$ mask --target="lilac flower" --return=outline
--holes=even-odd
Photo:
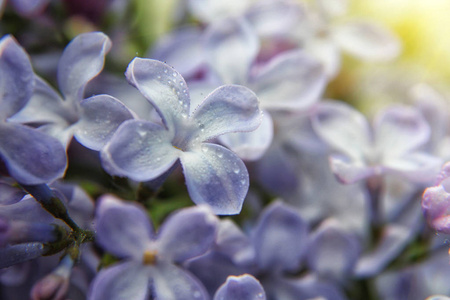
[[[13,7],[16,12],[22,16],[29,18],[33,17],[41,13],[47,6],[50,1],[51,0],[1,0],[0,3],[0,8],[5,4],[3,3],[9,1],[11,6]]]
[[[434,186],[427,188],[423,194],[422,203],[422,209],[425,217],[430,227],[439,232],[450,233],[450,195],[448,191],[449,190],[450,176],[450,163],[446,163],[437,177],[436,183]]]
[[[240,276],[229,276],[226,281],[217,291],[214,296],[213,300],[264,300],[266,299],[264,290],[258,280],[249,274],[245,274]]]
[[[385,61],[393,59],[399,55],[401,48],[399,40],[390,31],[380,24],[373,21],[350,19],[344,22],[335,22],[338,18],[343,16],[347,11],[347,0],[316,0],[311,1],[304,18],[298,23],[294,30],[290,30],[294,38],[300,43],[302,48],[322,62],[326,70],[327,75],[331,78],[337,74],[340,68],[341,60],[341,51],[344,51],[358,58],[369,61]]]
[[[52,181],[63,176],[65,171],[67,161],[65,151],[58,141],[31,128],[19,124],[15,124],[9,121],[29,102],[33,89],[33,72],[29,58],[25,52],[11,36],[5,36],[0,41],[0,71],[2,75],[0,79],[0,154],[11,176],[23,184],[40,184]]]
[[[441,160],[418,149],[428,141],[430,131],[429,127],[422,115],[416,110],[410,107],[400,106],[395,106],[385,110],[376,117],[372,130],[364,116],[346,104],[339,102],[329,102],[318,104],[313,120],[313,126],[319,136],[333,148],[342,154],[338,155],[331,155],[330,160],[332,171],[342,183],[351,183],[374,176],[389,173],[397,174],[416,182],[427,182],[435,175]]]
[[[208,65],[216,75],[221,83],[230,84],[241,84],[247,86],[253,90],[261,101],[261,107],[264,111],[264,116],[261,126],[256,130],[250,133],[232,133],[220,137],[221,142],[238,154],[241,158],[249,160],[260,159],[271,143],[273,136],[273,121],[270,112],[284,110],[306,111],[318,101],[326,82],[326,77],[322,67],[315,59],[302,51],[293,51],[281,53],[264,65],[258,65],[256,61],[260,48],[260,42],[255,32],[245,20],[236,18],[237,19],[228,19],[215,23],[208,28],[205,34],[205,54]]]
[[[133,118],[132,113],[117,99],[108,95],[97,95],[84,99],[84,90],[89,81],[93,78],[102,70],[105,56],[111,47],[111,42],[107,36],[99,32],[92,32],[79,35],[66,47],[58,64],[58,83],[63,96],[62,98],[51,86],[42,79],[36,76],[34,95],[26,107],[13,118],[14,122],[26,123],[43,124],[39,129],[59,139],[67,147],[73,136],[86,147],[98,151],[111,136],[117,127],[124,121]]]
[[[129,81],[150,101],[161,116],[162,125],[143,120],[131,120],[123,123],[103,149],[101,155],[103,166],[110,174],[128,177],[137,181],[146,181],[156,179],[171,168],[180,159],[189,193],[195,204],[208,203],[217,214],[235,214],[240,211],[249,183],[248,173],[242,161],[232,152],[221,146],[206,142],[227,132],[254,130],[259,125],[261,116],[258,106],[258,100],[252,91],[242,86],[230,85],[220,87],[214,91],[194,110],[190,110],[190,100],[185,81],[178,72],[162,62],[148,59],[135,58],[128,67],[126,74]]]
[[[136,299],[144,299],[149,290],[148,286],[151,281],[153,297],[160,299],[208,299],[208,295],[199,281],[182,267],[177,265],[191,258],[205,253],[213,243],[216,232],[218,220],[206,206],[199,206],[178,211],[167,218],[157,234],[155,234],[146,212],[133,204],[124,203],[111,196],[106,195],[101,198],[97,212],[97,241],[106,250],[124,260],[114,266],[101,270],[93,282],[88,299],[108,299],[108,300],[129,298]]]

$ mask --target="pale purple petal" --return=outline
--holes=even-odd
[[[0,70],[1,74],[0,81],[0,120],[4,120],[13,115],[23,108],[29,100],[32,94],[34,82],[33,81],[33,72],[29,57],[25,51],[10,34],[0,39]]]
[[[218,219],[207,206],[198,206],[181,210],[173,214],[164,222],[159,231],[157,244],[162,256],[176,262],[182,262],[188,259],[205,253],[212,245],[214,241],[218,224]]]
[[[341,53],[337,46],[327,38],[322,38],[318,37],[316,38],[307,40],[302,48],[314,57],[319,61],[320,61],[328,77],[329,78],[333,78],[339,73],[341,66]]]
[[[155,60],[138,58],[136,57],[128,66],[125,74],[129,82],[137,88],[145,98],[151,102],[160,115],[164,123],[168,129],[172,129],[182,118],[186,118],[189,114],[189,109],[190,101],[186,83],[182,76],[174,69],[160,61]]]
[[[41,13],[47,6],[50,1],[51,0],[11,0],[10,2],[11,4],[18,13],[23,16],[30,17],[35,16]]]
[[[411,151],[414,150],[423,145],[427,142],[430,136],[430,127],[421,113],[416,109],[412,107],[400,106],[394,106],[384,111],[375,119],[374,126],[376,145],[378,152],[383,155],[384,158],[389,159],[389,157],[402,156]]]
[[[262,108],[269,109],[291,109],[304,110],[310,107],[318,101],[324,90],[327,80],[327,76],[321,63],[310,55],[303,51],[290,51],[278,55],[252,77],[249,84],[260,100]]]
[[[228,219],[224,219],[220,221],[216,239],[215,251],[217,251],[224,254],[232,260],[235,264],[240,265],[247,265],[253,261],[255,254],[255,249],[254,249],[250,239],[232,220]]]
[[[268,37],[275,36],[277,37],[287,35],[292,28],[298,21],[299,18],[303,17],[304,12],[300,4],[294,1],[284,0],[267,0],[265,1],[258,1],[247,10],[245,14],[246,18],[255,30],[259,36]]]
[[[354,266],[359,256],[361,246],[356,236],[340,228],[340,224],[335,220],[330,219],[323,222],[311,238],[308,248],[307,260],[310,269],[324,276],[329,276],[334,279],[339,280],[351,275]]]
[[[260,159],[265,153],[271,144],[273,137],[273,122],[269,113],[266,110],[263,114],[261,125],[255,130],[251,132],[238,132],[226,134],[219,137],[219,141],[238,155],[242,159],[248,161],[252,161]]]
[[[124,262],[101,270],[92,283],[87,299],[92,300],[122,300],[124,299],[143,300],[147,299],[149,280],[148,270],[140,264],[135,262]]]
[[[17,187],[11,185],[6,183],[0,182],[0,205],[8,205],[16,203],[20,201],[26,194],[25,192]]]
[[[125,121],[129,119],[133,119],[133,116],[129,109],[117,99],[108,95],[99,95],[81,100],[81,106],[84,111],[81,120],[76,125],[75,134],[74,134],[78,141],[87,148],[99,151],[112,136],[119,126]]]
[[[365,154],[370,150],[371,138],[371,131],[366,119],[361,113],[347,104],[335,101],[319,103],[312,118],[312,124],[314,129],[318,135],[334,149],[348,156],[354,160],[362,161]]]
[[[191,26],[192,27],[183,27],[165,35],[159,40],[148,55],[148,57],[162,61],[172,66],[181,74],[185,77],[193,76],[197,72],[199,71],[205,60],[201,46],[201,36],[202,32],[200,28]]]
[[[113,175],[126,176],[137,181],[146,181],[154,179],[169,169],[178,159],[180,150],[172,146],[171,142],[171,138],[168,131],[159,125],[150,122],[137,120],[129,120],[122,124],[102,150],[101,155],[103,166],[107,172]]]
[[[186,271],[172,264],[164,263],[160,263],[156,267],[152,275],[155,298],[160,299],[183,300],[208,300],[209,297],[205,289],[198,279]]]
[[[141,261],[145,250],[154,235],[152,225],[149,220],[148,216],[144,209],[134,204],[123,202],[111,195],[104,195],[99,201],[96,216],[96,228],[97,232],[96,236],[96,240],[105,250],[119,257],[132,258],[137,261]]]
[[[19,183],[30,185],[35,185],[50,182],[62,177],[65,172],[67,161],[65,150],[59,141],[36,130],[17,124],[7,124],[0,124],[0,153],[7,166],[9,172]]]
[[[223,147],[218,145],[204,143],[194,152],[183,152],[180,156],[188,190],[193,202],[197,204],[209,204],[214,212],[221,215],[238,214],[241,210],[243,202],[248,190],[249,182],[249,178],[247,170],[244,164],[235,154]]]
[[[372,176],[377,175],[381,175],[384,171],[383,167],[377,166],[371,167],[360,161],[353,161],[347,158],[340,155],[332,155],[329,159],[331,169],[333,173],[340,182],[344,184],[351,184],[361,180],[366,179]]]
[[[356,20],[339,25],[333,28],[333,37],[342,49],[362,59],[372,61],[384,61],[393,59],[399,55],[401,51],[401,44],[397,37],[386,28],[379,24],[372,22]]]
[[[267,207],[262,213],[256,225],[254,233],[252,237],[254,242],[255,249],[257,249],[257,259],[259,268],[263,270],[271,270],[272,273],[283,271],[294,271],[298,269],[305,253],[307,242],[308,227],[306,223],[295,209],[278,201]]]
[[[201,21],[206,23],[215,22],[226,17],[238,15],[242,14],[248,6],[250,1],[248,0],[230,0],[226,1],[206,0],[189,0],[188,5],[190,12]]]
[[[250,131],[255,129],[260,125],[262,117],[258,105],[258,100],[255,94],[249,89],[243,86],[235,85],[226,85],[218,88],[211,93],[196,109],[193,113],[191,118],[197,122],[199,128],[198,137],[200,141],[205,141],[226,133],[242,131]]]
[[[240,18],[230,18],[218,22],[214,22],[207,30],[205,34],[205,53],[207,61],[212,69],[217,73],[223,83],[230,84],[246,84],[250,68],[256,57],[259,50],[259,42],[256,34],[245,20]]]
[[[442,165],[442,160],[439,158],[425,153],[417,152],[416,153],[406,154],[400,157],[394,157],[383,160],[383,165],[385,169],[395,174],[396,173],[414,182],[423,183],[428,183],[432,182],[435,177],[438,173],[441,165]]]
[[[264,289],[257,279],[252,276],[248,274],[245,274],[240,276],[229,276],[226,281],[217,291],[214,296],[213,300],[266,300]]]
[[[38,76],[34,76],[35,84],[32,96],[26,106],[11,118],[8,120],[23,123],[34,123],[39,124],[52,123],[67,124],[68,127],[67,121],[71,121],[71,116],[75,120],[78,114],[72,112],[73,117],[67,110],[61,97],[48,83]]]
[[[87,83],[93,78],[100,73],[104,65],[104,60],[112,45],[110,39],[104,34],[100,32],[90,32],[81,34],[71,41],[64,51],[60,59],[58,66],[58,81],[59,87],[65,99],[71,99],[68,101],[77,101],[83,98],[84,89]]]

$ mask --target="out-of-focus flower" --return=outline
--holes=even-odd
[[[40,124],[40,130],[58,138],[67,147],[73,136],[86,147],[98,151],[105,143],[120,124],[126,120],[134,118],[132,114],[118,99],[108,95],[97,95],[84,99],[84,91],[87,83],[97,75],[103,68],[105,56],[111,46],[111,42],[105,34],[98,32],[92,32],[79,35],[66,47],[58,64],[58,82],[63,98],[47,83],[39,77],[35,76],[35,89],[31,99],[24,109],[14,116],[13,122]]]
[[[313,126],[319,136],[333,148],[342,154],[338,155],[331,155],[330,160],[332,171],[342,183],[351,183],[374,176],[386,173],[392,173],[401,175],[415,182],[428,182],[434,177],[441,163],[440,159],[419,150],[429,139],[430,131],[429,126],[419,111],[411,107],[401,106],[393,106],[380,113],[375,120],[372,129],[364,116],[350,106],[342,102],[332,101],[319,104],[313,118]]]
[[[35,16],[40,14],[47,6],[49,4],[50,0],[0,0],[0,10],[8,1],[10,4],[18,14],[24,17],[31,18]]]
[[[171,169],[179,159],[184,172],[189,193],[193,201],[197,204],[208,203],[217,214],[235,214],[240,212],[249,184],[248,172],[244,164],[234,153],[219,145],[207,142],[218,136],[229,132],[254,130],[261,122],[261,113],[258,107],[258,100],[253,92],[243,86],[233,85],[222,86],[213,91],[198,107],[190,110],[190,100],[185,81],[179,73],[166,64],[155,60],[135,58],[128,67],[126,75],[130,83],[134,85],[156,109],[160,115],[163,125],[143,120],[131,120],[124,123],[102,150],[101,155],[104,168],[112,175],[125,176],[137,181],[146,181],[155,179]]]
[[[205,289],[197,279],[179,265],[188,259],[205,253],[211,246],[215,237],[218,220],[207,206],[198,206],[181,210],[168,217],[156,235],[145,211],[132,204],[126,204],[111,196],[106,195],[101,198],[97,213],[97,241],[105,250],[125,260],[115,265],[104,269],[96,276],[91,288],[89,299],[121,299],[130,297],[134,299],[143,299],[150,291],[148,287],[150,281],[152,286],[151,293],[156,299],[190,299],[194,300],[209,299]]]
[[[65,171],[67,161],[64,149],[57,140],[32,128],[11,122],[11,119],[18,115],[23,108],[29,102],[34,86],[34,75],[28,55],[17,43],[12,36],[5,36],[0,41],[0,90],[0,155],[6,165],[11,176],[21,183],[29,185],[47,183],[63,176]]]

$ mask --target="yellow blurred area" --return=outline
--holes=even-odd
[[[423,67],[423,71],[442,75],[446,77],[450,75],[450,0],[358,0],[351,3],[350,14],[354,14],[379,20],[395,32],[401,38],[403,45],[403,53],[399,60]]]

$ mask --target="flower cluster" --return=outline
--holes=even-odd
[[[450,231],[450,186],[449,123],[450,110],[444,89],[414,79],[386,90],[399,98],[375,111],[367,110],[363,100],[345,90],[349,64],[393,62],[401,57],[401,40],[377,21],[351,18],[349,1],[341,0],[197,0],[157,2],[144,0],[124,1],[96,1],[0,0],[0,241],[0,299],[210,300],[407,299],[450,299],[447,235]],[[386,78],[377,78],[377,83],[387,85]],[[153,17],[141,17],[152,10]]]

